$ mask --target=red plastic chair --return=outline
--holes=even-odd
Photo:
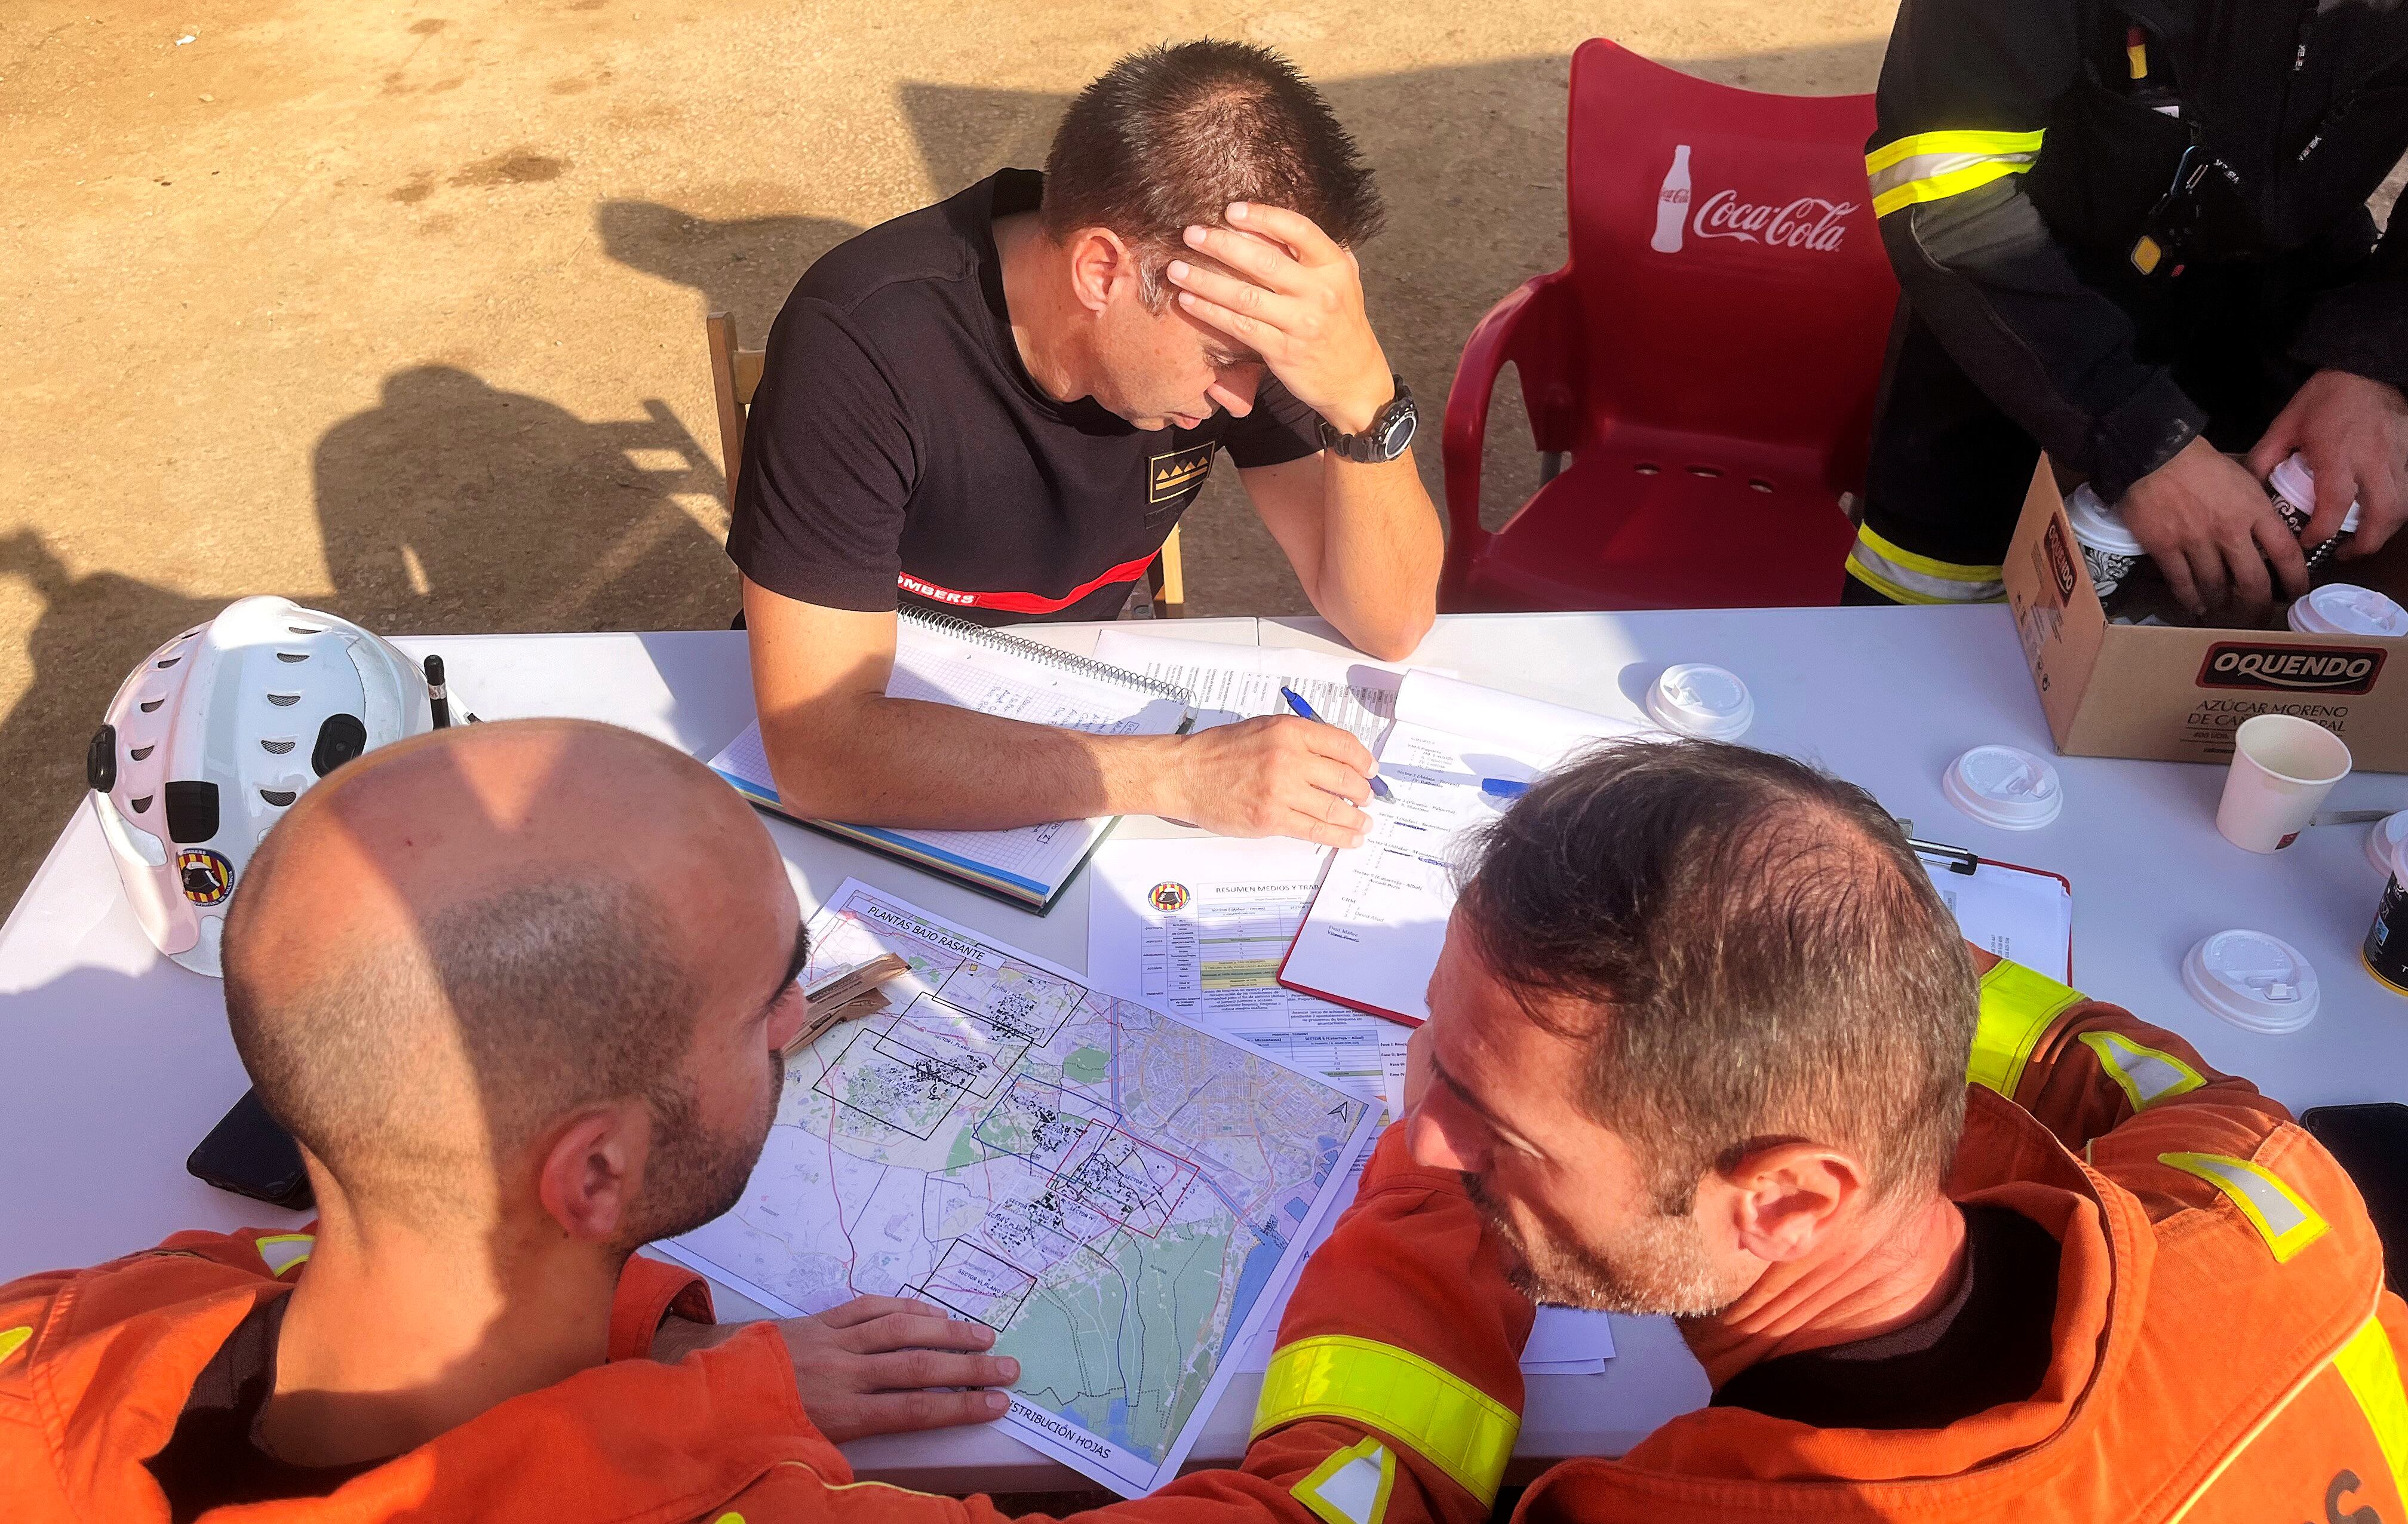
[[[1813,605],[1837,602],[1853,529],[1838,499],[1862,488],[1871,416],[1898,290],[1871,214],[1862,148],[1874,124],[1871,96],[1791,97],[1745,91],[1692,79],[1598,38],[1579,48],[1571,67],[1568,170],[1570,259],[1561,270],[1528,280],[1487,313],[1469,337],[1447,402],[1442,450],[1451,534],[1438,598],[1445,611]],[[1505,363],[1516,364],[1547,481],[1498,532],[1480,527],[1482,447],[1495,379]]]

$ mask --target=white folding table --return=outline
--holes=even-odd
[[[2356,954],[2383,882],[2362,853],[2363,827],[2316,827],[2285,854],[2258,857],[2226,844],[2211,823],[2224,771],[2202,766],[2060,757],[2068,801],[2058,821],[2037,833],[2010,833],[1974,824],[1942,801],[1942,769],[1967,746],[1999,740],[2050,754],[2051,743],[2006,611],[1993,607],[1455,616],[1441,620],[1414,660],[1517,693],[1627,717],[1659,670],[1677,661],[1713,661],[1742,675],[1757,702],[1750,742],[1797,755],[1867,786],[1922,836],[2067,875],[2074,884],[2076,983],[2187,1036],[2215,1066],[2247,1076],[2296,1110],[2321,1103],[2408,1098],[2408,1004],[2366,975]],[[220,985],[159,958],[135,925],[89,810],[79,809],[0,933],[0,1028],[9,1082],[0,1114],[0,1280],[38,1269],[102,1261],[184,1229],[295,1223],[293,1215],[210,1189],[183,1172],[185,1155],[247,1085],[224,1026]],[[750,719],[749,667],[740,633],[406,638],[404,650],[444,654],[458,708],[486,716],[572,715],[618,722],[707,758]],[[1602,1375],[1532,1377],[1516,1473],[1568,1456],[1620,1453],[1668,1417],[1703,1402],[1707,1384],[1665,1319],[1617,1318],[1618,1356]],[[1087,963],[1084,877],[1042,918],[825,837],[771,821],[779,846],[814,896],[854,875],[1074,970]],[[2321,1011],[2305,1030],[2281,1038],[2241,1031],[2198,1007],[2179,985],[2179,959],[2201,935],[2240,925],[2273,932],[2312,958],[2321,979]],[[1073,1474],[998,1431],[982,1429],[861,1442],[846,1448],[863,1474],[935,1490],[1031,1490],[1082,1484]],[[1338,649],[1319,621],[1235,619],[1163,624],[1157,633],[1209,640]],[[1234,1381],[1195,1454],[1198,1464],[1240,1456],[1257,1383]],[[2344,782],[2327,808],[2408,808],[2408,777],[2359,773]],[[1058,625],[1020,632],[1084,652],[1100,625]],[[1130,820],[1125,834],[1170,833],[1161,822]],[[758,1310],[721,1287],[724,1314]]]

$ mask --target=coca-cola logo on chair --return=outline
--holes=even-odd
[[[1731,188],[1717,189],[1693,204],[1690,144],[1676,145],[1672,161],[1659,191],[1656,224],[1649,246],[1658,252],[1681,252],[1686,237],[1737,240],[1777,249],[1826,252],[1836,251],[1845,237],[1848,218],[1861,204],[1807,195],[1751,201]]]

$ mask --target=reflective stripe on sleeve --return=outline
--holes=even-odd
[[[1326,1524],[1382,1524],[1394,1486],[1396,1464],[1393,1453],[1377,1439],[1368,1438],[1357,1445],[1333,1454],[1290,1491]]]
[[[1942,131],[1913,135],[1869,153],[1866,162],[1876,218],[1914,204],[1956,195],[2009,175],[2026,173],[2037,159],[2045,132]]]
[[[2195,1069],[2171,1054],[2138,1043],[2114,1032],[2095,1031],[2081,1033],[2078,1040],[2095,1055],[2105,1073],[2124,1090],[2136,1114],[2156,1102],[2201,1087],[2206,1081]]]
[[[255,1246],[274,1277],[281,1278],[294,1267],[307,1260],[314,1248],[314,1235],[304,1233],[264,1235],[255,1241]]]
[[[1985,1086],[2013,1100],[2027,1064],[2043,1034],[2059,1014],[2084,999],[2080,993],[2021,965],[2003,959],[1981,978],[1980,1015],[1967,1067],[1968,1081]]]
[[[1278,1427],[1309,1417],[1333,1417],[1372,1428],[1407,1445],[1444,1472],[1484,1507],[1492,1505],[1519,1429],[1519,1418],[1508,1408],[1446,1370],[1401,1348],[1353,1336],[1326,1335],[1301,1340],[1277,1350],[1264,1381],[1249,1440]]]
[[[2286,1261],[2328,1230],[2329,1224],[2280,1178],[2260,1165],[2235,1157],[2202,1153],[2174,1152],[2158,1155],[2159,1162],[2210,1183],[2232,1201],[2264,1240],[2278,1263]]]
[[[2401,1368],[2378,1315],[2369,1319],[2335,1358],[2334,1368],[2343,1377],[2371,1426],[2400,1496],[2408,1500],[2408,1390],[2403,1390]]]
[[[21,1325],[0,1331],[0,1362],[4,1362],[21,1348],[31,1339],[33,1330],[30,1325]]]
[[[1950,563],[1907,551],[1891,542],[1869,526],[1860,526],[1845,566],[1849,574],[1894,601],[1914,604],[1948,604],[1999,601],[2004,597],[2001,566]]]

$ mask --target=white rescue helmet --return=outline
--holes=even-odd
[[[258,843],[304,790],[364,751],[435,728],[438,694],[419,667],[383,640],[356,625],[273,596],[237,599],[208,624],[183,631],[152,652],[122,684],[86,754],[92,804],[145,934],[172,960],[197,972],[221,977],[221,940],[228,900]]]

